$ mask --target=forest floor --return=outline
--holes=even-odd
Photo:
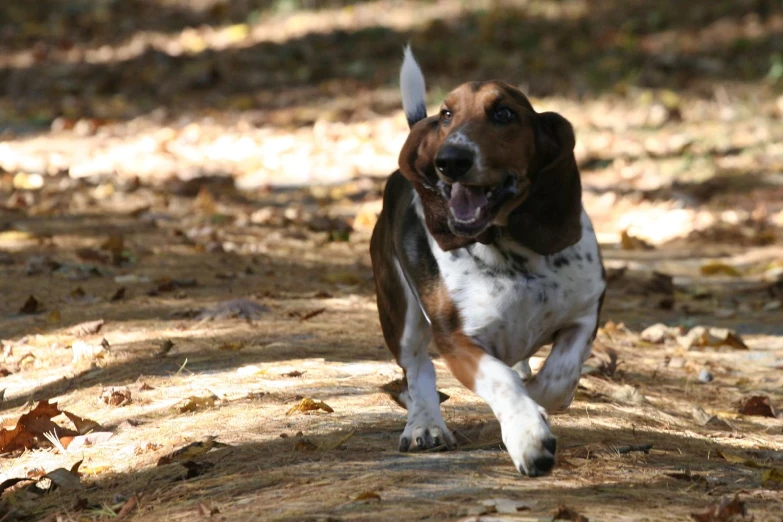
[[[741,13],[737,2],[702,2],[702,12],[665,1],[636,27],[612,22],[640,7],[628,1],[598,14],[578,2],[530,2],[498,12],[454,2],[335,2],[318,12],[241,11],[249,2],[127,1],[116,12],[86,0],[72,13],[13,0],[0,7],[4,40],[0,49],[0,115],[0,416],[0,520],[553,520],[747,520],[782,521],[783,517],[783,340],[783,98],[773,50],[783,23],[781,12]],[[537,110],[557,110],[574,124],[587,210],[599,236],[610,282],[596,342],[571,408],[551,418],[558,441],[558,464],[547,478],[520,477],[501,445],[498,426],[486,404],[465,389],[435,360],[445,417],[461,442],[457,451],[403,454],[396,451],[406,415],[380,387],[402,376],[379,332],[368,247],[386,175],[393,170],[407,130],[394,86],[401,45],[412,37],[431,79],[433,111],[448,88],[474,77],[503,76],[527,89]],[[555,22],[572,28],[572,41],[549,35]],[[442,64],[436,58],[462,44],[466,54]],[[300,411],[303,398],[325,403],[320,410]],[[537,61],[534,50],[544,46],[553,61]],[[599,58],[584,52],[588,43],[603,47]],[[518,36],[508,19],[530,30]],[[13,25],[20,13],[28,15],[28,25]]]

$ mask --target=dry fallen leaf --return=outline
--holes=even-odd
[[[766,470],[762,473],[761,480],[762,485],[772,485],[779,486],[783,485],[783,470],[776,468],[771,468]]]
[[[233,342],[228,342],[221,344],[218,348],[219,350],[230,351],[238,351],[245,347],[247,343],[240,341]]]
[[[99,319],[97,320],[84,322],[76,325],[68,329],[68,333],[78,337],[95,334],[99,332],[104,324],[104,319]]]
[[[110,298],[110,302],[115,302],[124,299],[126,291],[126,287],[119,287]]]
[[[404,390],[406,389],[402,379],[396,379],[378,387],[385,393],[397,404],[404,409],[408,409],[405,403],[405,398],[401,396]],[[438,390],[439,402],[442,403],[448,400],[450,396]]]
[[[138,498],[135,494],[127,500],[123,505],[117,515],[113,520],[120,520],[124,518],[130,514],[136,507],[138,503]]]
[[[92,420],[80,417],[74,414],[67,411],[61,412],[74,424],[80,436],[101,428],[100,424]]]
[[[157,465],[160,466],[172,463],[189,461],[208,452],[213,448],[226,446],[216,442],[216,436],[206,436],[203,440],[189,444],[162,457],[158,461]]]
[[[747,350],[749,348],[735,331],[725,328],[697,326],[688,331],[685,335],[677,337],[677,343],[682,347],[689,350],[696,348],[707,347],[719,347],[726,346],[734,348]]]
[[[220,513],[220,510],[216,507],[209,508],[204,502],[199,502],[198,509],[199,515],[204,516],[212,516]]]
[[[725,459],[728,462],[735,464],[740,464],[748,467],[759,468],[764,467],[764,466],[752,460],[747,458],[730,452],[724,451],[718,451],[718,455]]]
[[[51,490],[58,488],[67,489],[81,489],[84,487],[81,483],[78,473],[78,468],[82,461],[78,461],[70,470],[63,468],[59,468],[52,471],[43,476],[40,480],[47,479],[51,481],[51,486],[47,489]]]
[[[589,519],[570,508],[562,504],[557,507],[553,515],[552,520],[563,520],[575,522],[589,522]]]
[[[59,438],[78,435],[76,431],[61,427],[51,420],[62,413],[57,407],[57,403],[50,403],[46,401],[41,401],[28,413],[21,415],[14,429],[0,429],[0,454],[20,449],[31,449],[37,447],[41,440],[45,440],[44,434],[48,432]]]
[[[23,305],[22,305],[18,313],[30,315],[38,312],[40,308],[40,303],[34,296],[30,295]]]
[[[206,396],[190,396],[183,404],[178,407],[178,411],[181,413],[185,413],[192,412],[212,407],[217,399],[217,396],[213,395]]]
[[[768,417],[775,418],[777,417],[777,413],[768,396],[753,396],[743,403],[739,409],[739,413],[746,415]]]
[[[101,246],[101,248],[110,252],[112,259],[112,263],[116,266],[122,265],[124,250],[124,237],[121,235],[111,235]]]
[[[733,499],[726,497],[722,499],[719,505],[714,504],[701,513],[692,513],[691,518],[698,522],[738,522],[746,520],[752,521],[753,517],[748,515],[747,510],[743,501],[739,500],[739,496],[735,495]]]
[[[722,262],[710,262],[703,264],[700,268],[700,273],[706,276],[719,275],[723,275],[735,277],[740,277],[742,274],[735,268]]]
[[[381,498],[379,494],[374,491],[364,491],[355,497],[353,501],[369,503],[373,502],[380,502]]]
[[[286,412],[286,415],[290,415],[297,412],[308,414],[310,412],[319,411],[324,411],[328,413],[333,413],[334,411],[332,408],[322,401],[315,401],[310,398],[303,398],[298,404],[294,406]]]
[[[654,249],[654,246],[640,238],[631,235],[625,230],[621,232],[621,246],[623,250],[650,250]]]
[[[132,402],[131,392],[127,387],[121,386],[119,387],[112,387],[103,389],[99,397],[102,402],[111,406],[124,406]]]

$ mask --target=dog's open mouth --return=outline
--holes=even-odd
[[[450,226],[455,234],[463,236],[475,236],[484,231],[491,223],[497,212],[504,202],[517,192],[513,176],[509,175],[501,185],[487,186],[467,185],[457,182],[449,184],[439,180],[438,186],[443,196],[448,201]]]

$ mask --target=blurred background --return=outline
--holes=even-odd
[[[684,519],[726,494],[750,494],[754,515],[774,493],[759,490],[764,465],[782,460],[780,423],[772,406],[783,403],[783,53],[783,1],[779,0],[378,0],[0,0],[0,397],[3,426],[10,429],[32,401],[59,400],[68,410],[102,425],[114,438],[82,450],[90,507],[118,517],[123,501],[144,490],[146,520],[183,520],[213,512],[210,503],[231,519],[304,520],[302,513],[383,513],[390,520],[456,517],[463,504],[516,491],[548,513],[567,497],[604,519],[625,519],[631,511],[652,520]],[[451,89],[466,81],[500,78],[521,87],[538,111],[558,111],[574,124],[586,206],[601,242],[609,286],[593,356],[586,365],[574,408],[555,419],[562,462],[550,482],[518,482],[495,435],[481,438],[490,411],[436,360],[448,421],[494,450],[406,458],[393,451],[404,416],[377,388],[401,375],[382,343],[367,245],[380,208],[384,180],[394,169],[407,132],[397,85],[403,46],[410,41],[427,79],[431,113]],[[187,470],[186,483],[154,464],[167,453],[208,435],[233,445],[230,458]],[[48,449],[6,459],[0,481],[74,466],[75,455]],[[88,504],[58,495],[16,494],[1,508],[33,520]],[[304,396],[328,401],[332,414],[291,415]],[[638,458],[620,455],[615,445],[655,443],[655,450]],[[720,460],[716,448],[738,453],[754,446],[758,451]],[[705,473],[663,475],[662,470],[692,470]],[[323,479],[325,466],[340,480]]]
[[[411,41],[427,77],[430,101],[435,107],[449,90],[465,81],[500,77],[523,88],[539,110],[558,110],[575,124],[588,204],[608,242],[618,240],[621,229],[657,243],[723,222],[746,222],[754,210],[779,228],[783,155],[783,4],[778,0],[677,1],[501,0],[488,1],[188,0],[5,0],[0,9],[0,189],[6,208],[37,208],[54,179],[66,177],[95,187],[134,184],[157,186],[175,180],[191,182],[188,190],[198,192],[199,177],[248,193],[275,187],[333,184],[364,177],[383,177],[396,168],[396,157],[406,134],[396,85],[402,45]],[[103,205],[88,199],[67,205]]]

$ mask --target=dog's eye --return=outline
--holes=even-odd
[[[452,111],[448,109],[444,108],[445,109],[441,109],[440,114],[441,120],[447,122],[451,120],[453,115]]]
[[[510,109],[503,107],[496,109],[491,113],[491,117],[493,121],[503,124],[511,122],[515,117],[515,115]]]

